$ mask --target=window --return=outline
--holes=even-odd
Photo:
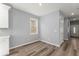
[[[38,19],[34,18],[30,18],[30,33],[33,34],[38,34]]]

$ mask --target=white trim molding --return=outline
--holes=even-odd
[[[26,43],[19,45],[9,48],[10,49],[12,49],[20,47],[26,45],[39,41],[40,40],[36,40],[34,41],[33,41]]]
[[[51,43],[47,41],[43,40],[40,41],[50,44],[55,46],[60,47],[60,43],[59,45],[57,44]]]
[[[33,41],[26,43],[19,45],[18,45],[14,47],[9,48],[12,49],[20,47],[24,45],[27,45],[32,43],[37,42],[39,41],[44,42],[48,44],[54,45],[55,46],[60,47],[61,45],[64,41],[63,41],[59,44],[52,43],[44,40],[37,40]]]

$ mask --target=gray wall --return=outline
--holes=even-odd
[[[29,23],[30,19],[28,18],[33,17],[38,18],[38,17],[29,13],[24,12],[14,8],[11,8],[9,12],[9,29],[0,29],[0,33],[4,35],[6,34],[6,35],[10,34],[10,48],[23,44],[31,42],[38,40],[38,37],[40,36],[36,35],[30,35],[30,21]]]
[[[68,39],[70,36],[70,22],[68,18],[65,18],[64,23],[64,40],[68,40]]]
[[[54,11],[56,12],[53,12],[40,18],[40,36],[42,41],[45,41],[50,43],[54,45],[58,45],[57,46],[60,44],[59,41],[59,11]]]
[[[60,44],[61,46],[61,44],[64,40],[64,16],[62,12],[60,10],[59,13],[59,35],[60,41],[59,39]]]

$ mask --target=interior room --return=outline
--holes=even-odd
[[[0,56],[79,56],[79,4],[77,3],[1,3],[0,6]]]

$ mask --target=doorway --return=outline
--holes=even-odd
[[[77,38],[79,38],[79,20],[73,20],[75,21],[70,21],[70,37]]]

